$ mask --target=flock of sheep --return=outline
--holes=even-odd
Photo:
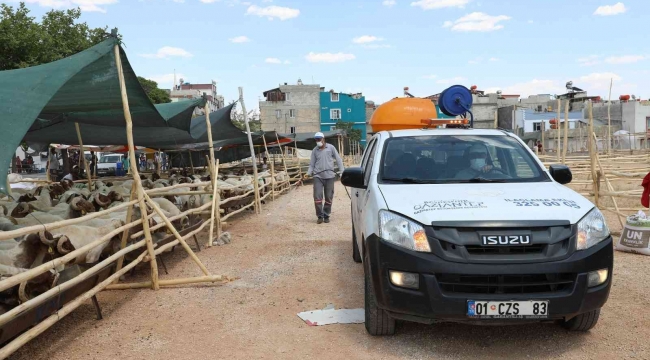
[[[52,223],[79,217],[129,202],[133,180],[117,181],[95,181],[91,192],[86,184],[64,180],[60,182],[38,187],[33,191],[14,189],[14,200],[0,200],[0,233],[40,224]],[[42,263],[65,255],[90,243],[126,224],[127,206],[117,210],[77,224],[61,227],[51,231],[41,231],[10,240],[0,240],[0,280],[23,272]],[[142,184],[145,189],[159,189],[174,186],[167,191],[157,190],[162,195],[149,194],[168,218],[178,216],[184,211],[200,207],[211,202],[212,188],[209,175],[188,175],[185,171],[180,174],[172,171],[168,179],[162,179],[155,173],[151,179],[142,177]],[[237,196],[236,200],[226,202],[220,207],[225,213],[249,204],[253,201],[253,177],[242,171],[222,171],[217,180],[217,185],[222,201]],[[43,274],[13,288],[0,292],[0,314],[48,290],[56,284],[59,268]],[[121,234],[67,264],[92,264],[120,249]],[[258,177],[261,196],[267,191],[272,176],[267,172],[261,172]],[[190,217],[182,216],[172,222],[178,231],[190,225]],[[155,242],[169,236],[164,226],[152,232]],[[288,176],[284,171],[274,175],[277,183],[287,182]],[[150,220],[150,228],[163,221],[156,213]],[[136,203],[133,208],[133,219],[140,219],[141,211]],[[129,229],[130,235],[142,232],[142,224]],[[188,183],[201,184],[199,188],[175,186]],[[153,209],[147,209],[147,214],[152,214]],[[198,194],[187,194],[193,190]],[[141,237],[132,241],[141,241]]]

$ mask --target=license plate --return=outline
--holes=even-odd
[[[517,319],[542,318],[548,318],[548,301],[483,301],[469,300],[467,303],[467,316],[475,318]]]

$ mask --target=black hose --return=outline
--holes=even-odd
[[[318,179],[324,186],[322,179],[313,176],[327,171],[334,171],[332,170],[323,170],[311,175],[313,179]],[[344,186],[345,191],[351,201],[351,196],[347,189],[348,188]]]

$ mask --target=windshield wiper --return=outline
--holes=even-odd
[[[399,182],[413,184],[430,184],[438,182],[434,180],[424,180],[408,177],[404,177],[406,178],[382,178],[382,180],[387,181]]]
[[[480,177],[475,177],[471,179],[462,182],[475,183],[501,183],[506,182],[505,179],[490,179],[482,177],[478,176]]]

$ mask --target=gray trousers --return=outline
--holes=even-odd
[[[335,178],[327,179],[323,179],[315,177],[313,181],[313,194],[315,205],[316,214],[318,218],[329,218],[331,213],[332,204],[334,193]]]

